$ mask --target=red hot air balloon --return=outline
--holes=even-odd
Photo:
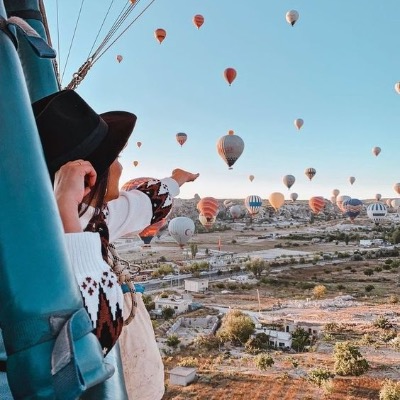
[[[224,71],[224,78],[228,83],[230,87],[231,85],[235,79],[237,75],[237,73],[235,69],[233,68],[226,68]]]
[[[138,235],[143,242],[144,242],[145,246],[150,246],[150,242],[167,222],[167,218],[164,218],[159,221],[155,223],[148,226],[139,233]]]
[[[124,184],[121,188],[122,191],[128,191],[136,189],[136,188],[145,183],[156,179],[149,177],[138,177],[140,178],[135,178],[130,180]]]
[[[203,226],[210,228],[214,224],[219,210],[219,206],[218,202],[215,198],[211,197],[204,197],[197,203],[197,208],[200,214],[199,219]]]
[[[187,134],[181,132],[176,134],[176,139],[181,146],[186,142],[187,138]]]
[[[116,60],[117,58],[118,63],[119,63],[123,60],[123,56],[121,55],[117,55]]]
[[[242,153],[244,149],[244,143],[242,139],[238,136],[234,135],[234,131],[230,130],[227,135],[220,138],[217,142],[217,149],[218,153],[221,157],[226,163],[231,170],[234,163],[235,163]]]
[[[157,28],[154,33],[155,37],[158,41],[161,44],[166,37],[166,31],[163,29],[161,28]]]
[[[203,25],[204,21],[204,17],[202,15],[198,14],[193,17],[193,22],[194,24],[198,29]]]
[[[316,197],[311,197],[309,200],[309,206],[314,213],[317,214],[324,208],[325,204],[325,199],[321,196],[314,196]]]

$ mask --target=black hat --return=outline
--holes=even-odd
[[[136,116],[132,113],[121,111],[113,111],[98,115],[74,90],[63,90],[41,99],[32,104],[34,114],[48,169],[53,181],[55,173],[64,163],[78,159],[90,161],[99,176],[107,170],[125,146],[135,126]]]

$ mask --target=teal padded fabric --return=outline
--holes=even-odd
[[[5,372],[0,372],[0,399],[3,400],[13,400],[13,398],[8,384],[7,375]]]
[[[41,147],[31,107],[31,103],[19,57],[9,37],[0,30],[0,86],[3,94],[0,99],[0,177],[0,305],[0,327],[5,327],[44,315],[55,314],[61,310],[81,310],[83,304],[65,247],[63,231]],[[14,399],[56,399],[51,370],[51,357],[55,342],[54,338],[7,356],[7,377]],[[74,341],[75,351],[75,361],[79,368],[86,389],[102,382],[112,376],[114,367],[105,363],[100,344],[94,334],[90,333]],[[50,69],[44,65],[44,74],[38,78],[38,88],[32,83],[34,96],[43,96],[56,90],[54,73],[50,76]],[[31,62],[35,75],[40,76],[40,65],[36,63],[37,57],[28,44],[30,54],[25,57],[26,66]],[[3,333],[5,347],[9,348],[15,338],[11,334]],[[0,16],[6,17],[4,2],[0,0]],[[13,2],[21,4],[22,0]]]

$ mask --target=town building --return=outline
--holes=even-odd
[[[194,278],[189,278],[191,279],[186,279],[184,280],[185,286],[185,291],[188,292],[203,292],[207,290],[209,285],[209,280],[208,279]]]
[[[196,368],[184,367],[182,367],[178,366],[169,371],[169,383],[173,385],[187,386],[190,383],[195,379],[196,375]]]
[[[168,307],[173,309],[176,314],[180,314],[188,311],[191,304],[193,300],[192,296],[188,294],[183,294],[182,296],[174,295],[169,295],[168,297],[164,297],[158,296],[155,300],[155,310],[161,310]]]

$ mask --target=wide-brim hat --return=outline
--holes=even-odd
[[[102,175],[111,165],[125,146],[134,128],[137,119],[134,114],[123,111],[114,111],[98,114],[73,90],[63,90],[38,100],[32,104],[34,114],[44,153],[45,158],[52,181],[56,172],[65,163],[78,159],[83,159],[91,162],[98,176]]]

